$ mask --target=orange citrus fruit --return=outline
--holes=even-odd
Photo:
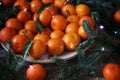
[[[64,16],[62,15],[54,15],[52,18],[51,22],[51,26],[52,30],[60,30],[64,31],[67,25],[67,22]]]
[[[34,13],[38,12],[42,5],[43,5],[41,1],[39,0],[32,0],[30,3],[30,9],[32,13]]]
[[[92,26],[90,27],[95,27],[95,23],[94,19],[89,16],[84,16],[80,18],[79,23],[81,26],[83,21],[84,20],[88,21],[88,23]]]
[[[21,22],[23,23],[27,22],[27,21],[32,19],[32,16],[30,12],[25,10],[21,10],[23,11],[19,11],[17,15],[17,19]]]
[[[76,33],[66,33],[63,37],[63,39],[62,39],[65,45],[65,47],[67,50],[71,50],[71,51],[76,49],[76,48],[79,44],[81,41],[81,40],[80,36]]]
[[[26,75],[29,80],[44,80],[46,76],[46,71],[45,67],[44,67],[40,64],[33,64],[29,66],[26,71]]]
[[[16,34],[18,35],[15,35],[12,39],[12,46],[16,53],[21,54],[22,54],[23,51],[27,42],[29,41],[29,38],[25,37],[27,36]]]
[[[66,27],[65,31],[66,33],[73,32],[78,33],[79,25],[78,23],[69,23]]]
[[[24,27],[25,29],[30,31],[34,34],[36,34],[38,32],[36,28],[36,22],[32,20],[27,21],[24,25]]]
[[[115,21],[119,23],[120,23],[120,10],[118,10],[114,13],[114,17],[113,15]]]
[[[16,0],[13,5],[14,6],[19,6],[20,7],[20,11],[23,10],[29,10],[30,6],[28,1],[26,0]]]
[[[88,6],[84,4],[80,4],[76,6],[76,12],[79,17],[85,16],[89,16],[90,14],[90,10],[89,6]]]
[[[51,31],[50,38],[58,38],[62,39],[62,38],[65,34],[63,31],[59,30],[54,30],[52,33]]]
[[[49,10],[44,9],[39,15],[39,19],[42,25],[44,26],[48,26],[51,20],[52,16],[53,15],[51,15]]]
[[[44,43],[40,40],[33,40],[33,43],[29,51],[29,55],[33,58],[37,59],[43,56],[46,52],[46,47]]]
[[[52,5],[46,8],[45,9],[49,10],[52,16],[58,14],[58,7],[54,6],[56,5]]]
[[[70,22],[79,23],[79,21],[80,17],[76,15],[69,15],[66,20],[68,21],[66,22],[72,23]]]
[[[49,36],[46,34],[43,33],[39,33],[34,36],[34,40],[41,40],[46,46],[47,41],[49,40]]]
[[[46,27],[47,28],[43,28],[43,31],[40,33],[43,33],[49,36],[49,38],[52,31],[51,29]]]
[[[14,37],[17,33],[14,29],[6,27],[4,27],[4,28],[0,30],[0,40],[1,42],[6,43],[9,37],[11,40],[13,36]]]
[[[19,35],[23,35],[30,39],[33,39],[34,35],[32,32],[23,28],[24,29],[21,29],[18,33]]]
[[[86,33],[83,27],[84,26],[80,26],[78,30],[78,34],[82,37],[81,38],[85,40],[89,38],[88,37],[87,31]]]
[[[106,64],[103,68],[103,75],[106,80],[120,80],[120,66],[117,64],[113,63],[110,63]]]
[[[62,10],[62,14],[67,17],[67,16],[71,15],[75,15],[76,13],[76,8],[71,4],[65,4],[67,5],[63,6],[61,10]]]
[[[61,55],[63,53],[64,49],[64,44],[62,40],[58,38],[53,38],[49,39],[46,46],[47,48],[47,52],[51,55]]]
[[[54,5],[58,7],[60,9],[65,5],[67,4],[67,0],[55,0],[54,3]]]
[[[5,22],[5,26],[11,28],[16,29],[14,30],[18,31],[23,28],[22,23],[15,18],[10,18]]]

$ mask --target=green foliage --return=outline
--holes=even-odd
[[[48,3],[44,5],[39,9],[38,13],[39,15],[42,11],[43,10],[47,7],[51,6],[52,4],[53,3]]]
[[[67,64],[67,61],[65,61],[61,59],[58,59],[56,63],[58,66],[61,72],[61,74],[59,75],[58,80],[78,80],[80,76],[79,74],[80,74],[80,68],[77,66],[77,64],[76,65],[72,65],[70,66]],[[69,67],[68,66],[69,66]]]
[[[36,20],[36,29],[41,33],[43,30],[42,26],[38,18]]]
[[[7,44],[8,50],[8,56],[5,61],[0,60],[0,79],[3,80],[20,80],[19,76],[16,70],[16,68],[18,65],[18,61],[22,59],[19,57],[14,56],[14,52],[11,47],[12,47],[11,42],[11,40],[9,39]]]
[[[100,23],[100,19],[101,19],[99,14],[97,13],[99,12],[93,11],[91,12],[91,16],[95,21],[97,27]]]
[[[32,40],[29,40],[27,44],[25,46],[23,53],[23,58],[26,59],[27,54],[28,54],[33,42]]]

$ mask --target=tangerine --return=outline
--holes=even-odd
[[[71,22],[78,23],[79,23],[80,17],[76,15],[69,15],[66,20],[68,21],[66,22],[73,23]]]
[[[50,38],[57,38],[62,39],[62,38],[65,34],[63,31],[59,30],[54,30],[52,33],[51,31]]]
[[[79,17],[85,16],[89,16],[90,14],[90,10],[89,6],[88,6],[85,4],[80,4],[76,6],[76,12]]]
[[[54,5],[58,7],[60,9],[62,9],[63,6],[67,4],[67,0],[55,0],[54,3]]]
[[[43,4],[42,3],[40,0],[32,0],[30,3],[30,9],[32,13],[37,13]]]
[[[29,41],[29,37],[28,39],[25,35],[20,35],[19,34],[15,35],[12,39],[12,46],[15,52],[19,54],[22,54],[23,51],[27,42]]]
[[[33,40],[41,40],[46,46],[47,41],[49,40],[49,36],[46,34],[43,33],[39,33],[35,35]]]
[[[17,33],[14,29],[6,27],[4,27],[4,28],[0,30],[0,41],[4,43],[6,43],[8,39],[8,38],[13,39],[11,38],[17,34]]]
[[[48,26],[51,20],[52,16],[53,15],[51,15],[49,10],[44,9],[39,15],[39,19],[42,25],[44,26]]]
[[[103,69],[103,75],[106,80],[120,80],[120,66],[117,64],[113,63],[109,63],[105,65]]]
[[[17,31],[18,31],[23,28],[22,23],[15,18],[10,18],[5,22],[5,26],[16,30]]]
[[[23,23],[27,22],[27,21],[32,19],[32,16],[30,12],[25,10],[21,10],[23,11],[19,11],[17,15],[17,19],[21,22]]]
[[[88,39],[88,33],[86,32],[85,31],[83,27],[84,26],[80,26],[78,30],[78,34],[79,34],[81,38],[85,40]]]
[[[49,38],[52,31],[51,29],[46,27],[47,28],[43,28],[43,31],[40,33],[43,33],[49,36]]]
[[[22,11],[20,10],[29,10],[30,6],[28,1],[26,0],[16,0],[13,5],[14,6],[19,6],[21,8],[18,10]]]
[[[46,8],[45,9],[49,10],[52,16],[58,14],[58,7],[54,6],[56,5],[52,5]]]
[[[67,17],[67,16],[71,15],[75,15],[76,13],[76,8],[71,4],[65,4],[67,5],[63,6],[61,10],[62,10],[62,14]]]
[[[80,18],[79,23],[81,26],[83,21],[84,20],[88,21],[88,23],[92,26],[90,27],[95,27],[95,23],[94,19],[89,16],[84,16]]]
[[[33,43],[29,51],[29,55],[33,58],[37,59],[43,56],[46,52],[46,47],[44,43],[40,40],[33,40]]]
[[[117,10],[114,14],[114,20],[119,23],[120,23],[120,10]]]
[[[29,66],[26,71],[26,75],[29,80],[44,80],[46,76],[46,69],[40,64],[33,64]]]
[[[21,29],[18,33],[19,35],[23,35],[30,39],[33,39],[34,35],[33,33],[28,30],[24,29]]]
[[[47,52],[51,55],[61,55],[63,53],[64,49],[64,44],[62,40],[58,38],[53,38],[49,39],[46,46],[47,48]]]
[[[66,49],[71,51],[75,50],[77,46],[78,46],[81,41],[81,40],[80,36],[76,33],[66,33],[63,37],[62,39],[65,45],[65,47]]]
[[[30,31],[34,34],[36,34],[38,32],[36,28],[36,22],[32,20],[27,21],[24,25],[24,27],[25,29]]]
[[[78,33],[79,25],[78,23],[69,23],[66,27],[65,31],[66,33],[73,32]]]
[[[52,30],[60,30],[64,31],[67,25],[67,22],[64,16],[62,15],[54,15],[52,18],[51,22],[51,26]]]

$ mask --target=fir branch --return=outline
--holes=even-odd
[[[69,72],[68,68],[67,63],[65,60],[59,59],[56,61],[56,63],[59,68],[61,72],[62,76],[64,76],[64,78],[67,78],[68,76],[67,72],[68,73]]]
[[[84,50],[82,50],[77,54],[77,58],[78,58],[78,64],[79,64],[80,69],[83,69],[85,73],[82,74],[83,75],[91,74],[94,75],[95,74],[95,67],[92,65],[97,62],[100,58],[103,55],[101,54],[103,51],[102,49],[98,49],[99,50],[93,51],[90,53],[91,54],[86,56]],[[101,47],[100,47],[101,48]],[[91,73],[92,72],[92,73]],[[94,73],[94,74],[93,74]]]
[[[99,14],[97,13],[99,12],[94,11],[92,12],[91,13],[91,17],[95,20],[96,26],[100,25],[100,23],[101,19]]]
[[[16,70],[16,69],[18,65],[19,61],[21,58],[14,55],[15,54],[12,48],[11,39],[8,39],[7,45],[8,51],[8,56],[4,62],[0,61],[0,76],[2,80],[20,80],[19,76]]]
[[[22,58],[18,57],[17,57],[13,54],[15,54],[14,50],[12,48],[12,44],[11,39],[8,39],[7,45],[8,49],[8,55],[7,62],[6,62],[9,66],[10,69],[14,71],[15,71],[16,68],[18,64],[18,61]]]
[[[94,30],[91,26],[88,21],[84,20],[83,20],[82,24],[83,22],[83,27],[86,33],[87,31],[89,38],[94,38],[95,36]]]
[[[77,64],[75,65],[71,65],[69,66],[67,62],[67,61],[60,59],[59,58],[56,62],[57,65],[61,72],[61,73],[58,78],[57,80],[79,80],[80,74],[80,72],[81,74],[80,69]]]
[[[89,35],[87,40],[86,40],[79,44],[77,48],[76,49],[77,52],[80,52],[80,50],[87,48],[87,47],[95,42],[96,34],[91,27],[89,23],[85,20],[83,22],[83,27],[84,29],[88,34]]]
[[[82,67],[83,69],[86,65],[85,54],[84,50],[80,50],[77,55],[77,57],[80,68]]]
[[[99,50],[95,51],[87,57],[86,62],[87,65],[92,66],[95,62],[99,60],[102,52],[102,50]]]

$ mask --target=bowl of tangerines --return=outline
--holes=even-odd
[[[70,59],[74,57],[77,53],[75,50],[80,43],[88,39],[88,35],[85,31],[83,27],[82,22],[84,20],[88,21],[92,28],[96,27],[95,26],[95,22],[94,19],[90,16],[91,12],[90,8],[88,5],[84,4],[79,4],[76,6],[75,6],[71,4],[66,0],[32,0],[28,2],[27,0],[10,0],[7,2],[6,2],[3,0],[2,1],[3,5],[7,6],[18,7],[15,16],[7,18],[7,19],[4,24],[4,29],[3,27],[0,31],[0,40],[1,44],[4,48],[4,49],[8,51],[6,44],[8,41],[8,39],[11,39],[12,48],[14,51],[16,56],[17,55],[23,57],[24,57],[22,54],[26,55],[25,58],[26,61],[33,62],[48,63],[52,61],[49,59],[53,56],[57,56],[62,59]]]

